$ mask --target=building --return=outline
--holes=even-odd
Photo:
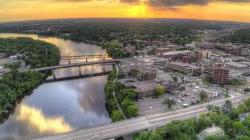
[[[129,72],[129,76],[130,76],[137,79],[141,81],[145,80],[149,80],[157,78],[156,77],[156,69],[149,67],[138,66],[137,68],[136,66],[132,68],[131,69]]]
[[[216,46],[216,49],[222,50],[230,54],[236,55],[240,55],[241,51],[241,50],[244,46],[245,45],[231,44],[220,44]]]
[[[166,70],[170,70],[182,73],[193,76],[196,76],[201,74],[201,68],[195,65],[186,63],[178,62],[171,62],[166,65]]]
[[[250,48],[248,46],[247,48],[243,48],[240,53],[240,55],[246,57],[250,57]]]
[[[197,58],[198,57],[200,59],[209,59],[211,56],[211,52],[207,50],[199,50],[195,52]]]
[[[248,65],[237,62],[227,62],[226,64],[225,62],[225,67],[236,70],[243,70],[248,68]]]
[[[165,47],[164,48],[160,47],[162,48],[157,48],[155,51],[156,54],[158,55],[162,55],[164,53],[168,52],[173,51],[173,48],[169,48]]]
[[[190,51],[172,51],[164,53],[157,55],[160,57],[167,58],[175,60],[176,59],[182,59],[182,57],[187,55],[191,53]]]
[[[197,46],[204,49],[214,49],[216,45],[216,43],[206,42],[202,42],[204,43],[198,43]]]
[[[139,81],[133,78],[126,78],[124,79],[120,79],[119,82],[123,85],[134,90],[137,94],[137,98],[139,99],[143,99],[145,97],[153,96],[155,93],[156,88],[157,84],[156,84],[155,80]]]
[[[181,61],[184,63],[192,63],[197,62],[198,58],[196,56],[190,55],[186,55],[182,57]]]
[[[124,49],[125,52],[129,53],[130,56],[134,56],[136,51],[136,50],[135,46],[134,46],[130,44],[128,44]]]
[[[212,68],[212,79],[213,83],[224,85],[224,84],[228,83],[229,77],[229,70],[224,68],[221,66],[216,66]]]
[[[198,139],[199,140],[204,140],[208,137],[213,136],[224,136],[224,132],[220,127],[214,126],[209,128],[208,128],[202,131],[197,135]]]

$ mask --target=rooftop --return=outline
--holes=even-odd
[[[166,52],[162,54],[164,55],[172,55],[185,54],[190,53],[190,51],[172,51],[170,52]]]
[[[195,69],[199,69],[199,67],[195,65],[187,63],[177,62],[171,62],[170,64],[176,65],[184,67],[189,67]]]

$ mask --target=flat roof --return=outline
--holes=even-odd
[[[191,52],[189,51],[169,51],[171,52],[166,52],[162,54],[164,55],[171,55],[184,54]]]
[[[240,68],[246,68],[247,66],[248,65],[237,62],[227,62],[226,65]]]
[[[169,64],[177,65],[180,66],[185,67],[189,67],[195,69],[199,69],[199,67],[195,65],[187,63],[177,62],[170,62]]]

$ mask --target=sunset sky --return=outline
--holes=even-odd
[[[38,19],[73,18],[87,18],[110,17],[129,18],[127,17],[140,18],[176,18],[195,19],[218,20],[237,21],[250,22],[250,0],[0,0],[0,22],[8,21],[29,20]]]

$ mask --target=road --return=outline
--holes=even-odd
[[[238,104],[244,100],[246,96],[236,93],[232,93],[231,98],[217,100],[213,101],[203,104],[190,107],[185,109],[169,112],[140,117],[122,121],[110,124],[86,129],[82,129],[67,133],[52,136],[44,137],[36,139],[37,140],[97,140],[113,138],[142,131],[143,130],[150,130],[163,126],[172,121],[179,120],[183,120],[195,117],[203,113],[207,113],[208,112],[207,107],[209,105],[223,105],[225,101],[226,100],[231,100],[234,104]]]

